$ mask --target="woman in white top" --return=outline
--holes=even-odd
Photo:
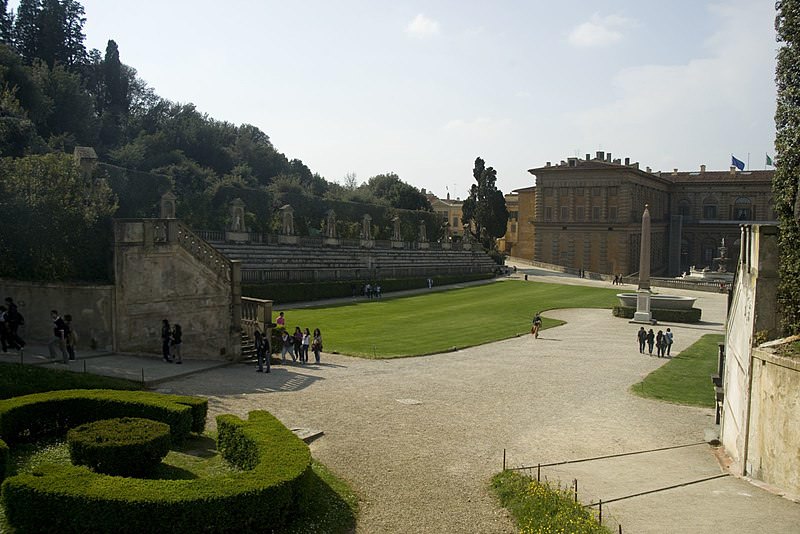
[[[301,357],[302,363],[307,363],[308,359],[309,346],[311,341],[311,336],[310,332],[308,328],[306,328],[303,333],[302,340],[302,350]]]

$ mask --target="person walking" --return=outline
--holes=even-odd
[[[656,337],[656,345],[657,357],[661,358],[665,349],[665,345],[666,345],[663,332],[662,330],[658,330]]]
[[[649,329],[646,339],[647,339],[648,351],[649,355],[652,356],[655,340],[655,335],[653,329]]]
[[[304,364],[308,363],[308,358],[309,348],[311,341],[311,334],[308,328],[305,328],[302,338],[302,358]]]
[[[67,352],[69,356],[69,360],[74,361],[76,358],[75,347],[77,343],[78,337],[76,332],[72,324],[72,317],[69,313],[64,316],[65,325],[67,330],[65,339]]]
[[[539,312],[537,312],[533,318],[532,323],[531,333],[536,340],[538,337],[540,329],[542,324],[542,320]]]
[[[166,318],[162,320],[161,336],[162,344],[162,357],[165,362],[172,362],[170,355],[171,349],[171,340],[172,332],[169,321]]]
[[[322,350],[322,339],[321,332],[319,328],[315,328],[313,333],[313,337],[311,346],[315,357],[315,363],[318,364],[320,363],[320,354]]]
[[[276,323],[277,328],[285,331],[285,321],[284,312],[280,311]]]
[[[293,335],[294,351],[295,361],[299,359],[302,364],[302,342],[303,334],[299,326],[296,326],[295,331]]]
[[[666,341],[666,357],[671,358],[670,352],[674,339],[673,333],[671,332],[670,328],[667,328],[666,331],[665,335]]]
[[[270,373],[270,366],[269,355],[266,354],[266,349],[265,336],[257,329],[254,330],[254,341],[258,366],[257,368],[257,372],[265,372]],[[264,362],[266,355],[266,371],[265,368]]]
[[[68,354],[66,348],[66,325],[62,317],[58,314],[57,310],[51,310],[51,318],[53,322],[53,337],[48,344],[49,355],[51,360],[56,361],[56,355],[55,348],[58,347],[62,355],[62,363],[67,364],[68,362]]]
[[[647,337],[647,333],[644,328],[645,327],[640,327],[640,329],[637,333],[637,338],[639,345],[639,350],[640,354],[644,354]]]
[[[11,348],[22,352],[26,343],[18,334],[19,327],[25,325],[24,318],[18,309],[18,307],[11,297],[5,297],[6,309],[6,326],[7,342]]]
[[[293,339],[284,329],[281,333],[281,340],[282,344],[281,351],[281,360],[284,365],[286,362],[286,355],[287,353],[291,356],[294,362],[294,357],[292,347],[293,343]]]
[[[176,323],[173,328],[171,336],[171,356],[172,360],[177,364],[182,364],[181,348],[182,342],[182,330],[180,324]]]
[[[4,353],[6,353],[10,343],[8,330],[7,323],[7,311],[6,306],[0,305],[0,347]]]

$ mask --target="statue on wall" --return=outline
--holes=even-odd
[[[419,224],[419,234],[418,238],[419,242],[427,242],[427,237],[425,221],[421,220]]]
[[[400,228],[400,216],[396,216],[392,219],[393,225],[393,235],[392,239],[396,241],[402,241],[401,233]]]
[[[231,203],[231,231],[238,232],[246,232],[244,224],[244,210],[245,204],[240,198],[236,198]]]
[[[288,204],[287,204],[278,209],[281,211],[282,229],[282,234],[290,236],[291,235],[295,235],[294,223],[293,218],[293,208]]]
[[[372,240],[371,233],[371,223],[372,217],[368,214],[364,214],[362,221],[362,225],[361,238],[365,240]]]
[[[336,216],[334,210],[330,209],[326,214],[327,219],[326,223],[325,228],[327,232],[325,233],[326,237],[334,239],[336,238]]]
[[[160,212],[160,218],[165,219],[172,219],[176,218],[176,211],[175,206],[176,196],[170,191],[165,192],[161,197]]]

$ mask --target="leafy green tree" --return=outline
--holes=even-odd
[[[53,280],[92,280],[108,278],[110,263],[110,216],[116,209],[116,198],[101,175],[85,176],[77,169],[70,154],[52,154],[0,159],[0,210],[4,215],[3,223],[0,227],[0,275],[20,279]]]
[[[398,175],[394,173],[387,173],[374,176],[358,189],[364,189],[369,193],[364,200],[369,201],[369,197],[373,198],[375,202],[381,203],[398,209],[432,211],[432,206],[426,196],[418,189],[413,186],[402,181]]]
[[[84,10],[81,4],[75,0],[21,0],[18,8],[13,31],[13,37],[17,50],[27,64],[31,64],[38,58],[52,68],[58,63],[73,71],[86,60],[83,27],[86,20]]]
[[[800,333],[800,249],[796,245],[800,239],[800,192],[797,187],[800,174],[800,76],[800,0],[781,0],[776,3],[777,12],[776,27],[778,40],[781,44],[778,51],[776,73],[777,92],[776,123],[776,170],[773,182],[775,209],[780,224],[779,243],[781,252],[778,294],[778,301],[782,314],[784,328],[788,334]]]
[[[503,194],[496,186],[496,171],[491,167],[486,167],[483,159],[479,157],[475,160],[473,175],[476,183],[471,186],[469,197],[462,204],[462,220],[465,225],[470,225],[470,232],[488,249],[494,248],[495,240],[505,234],[508,220],[508,212]]]

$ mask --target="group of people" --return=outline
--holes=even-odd
[[[656,348],[658,358],[662,357],[671,358],[670,353],[674,338],[670,328],[667,328],[665,332],[658,330],[657,335],[652,328],[647,331],[642,326],[637,333],[637,339],[639,346],[639,353],[644,354],[646,345],[648,354],[652,356],[654,347]]]
[[[171,327],[168,319],[162,319],[161,335],[162,345],[162,354],[164,362],[182,364],[181,348],[182,340],[182,332],[181,325],[176,323]]]
[[[620,285],[622,284],[623,276],[622,274],[615,274],[612,281],[612,285]]]
[[[18,309],[18,307],[11,297],[5,297],[4,305],[0,305],[0,345],[3,352],[7,352],[8,349],[22,351],[25,345],[25,341],[20,337],[19,332],[20,326],[24,325],[24,319]]]
[[[322,336],[321,332],[319,328],[315,328],[312,333],[309,328],[302,329],[297,325],[291,335],[286,328],[284,312],[280,312],[276,321],[276,328],[279,334],[281,346],[281,359],[282,363],[286,363],[287,359],[287,353],[291,357],[293,362],[308,363],[309,350],[314,354],[315,359],[315,363],[320,364],[320,356],[323,349]]]

